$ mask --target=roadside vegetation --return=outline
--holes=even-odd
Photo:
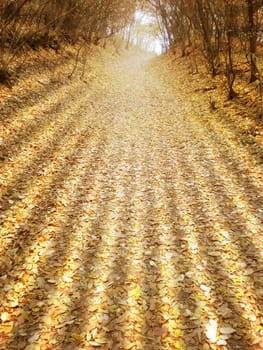
[[[93,43],[97,44],[102,40],[115,34],[128,25],[133,19],[135,8],[135,2],[130,0],[126,1],[124,5],[120,0],[95,1],[87,0],[48,0],[44,1],[38,0],[2,0],[0,6],[0,83],[11,85],[15,75],[13,70],[14,62],[20,57],[30,50],[36,50],[40,48],[52,49],[58,51],[66,44],[74,45],[79,44],[80,48],[85,45]]]
[[[262,61],[263,21],[263,4],[262,0],[244,0],[240,1],[232,0],[169,0],[165,1],[149,0],[150,4],[158,19],[163,39],[164,49],[171,48],[178,53],[178,49],[183,57],[189,56],[191,60],[191,66],[192,72],[198,73],[200,65],[200,58],[202,58],[208,72],[214,77],[221,75],[224,79],[228,94],[228,99],[234,99],[239,93],[238,85],[242,84],[241,79],[245,84],[244,89],[250,84],[254,83],[254,89],[257,93],[259,113],[262,117],[263,113],[262,102]],[[210,106],[213,108],[213,101]]]

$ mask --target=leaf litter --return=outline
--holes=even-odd
[[[93,62],[92,79],[88,86],[78,80],[74,80],[53,92],[44,102],[24,109],[3,123],[0,136],[3,144],[9,147],[1,167],[1,198],[0,283],[1,287],[0,330],[0,349],[64,349],[90,350],[95,349],[151,350],[172,349],[198,350],[215,349],[263,349],[263,326],[262,303],[263,294],[262,239],[262,169],[252,161],[246,147],[242,148],[232,130],[221,123],[204,107],[206,102],[202,94],[193,95],[188,92],[191,83],[182,72],[172,71],[165,58],[152,58],[137,52],[128,52],[117,58],[108,53]]]

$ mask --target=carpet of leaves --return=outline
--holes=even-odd
[[[187,79],[167,66],[163,59],[126,53],[120,57],[107,57],[104,63],[94,60],[86,83],[75,80],[52,89],[38,102],[20,109],[2,121],[0,133],[1,148],[0,275],[0,350],[90,350],[94,349],[153,350],[207,350],[211,349],[234,350],[263,349],[263,306],[262,168],[252,160],[249,151],[238,142],[234,129],[228,128],[210,112],[202,95],[189,94]]]

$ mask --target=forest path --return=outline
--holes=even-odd
[[[1,158],[0,299],[0,349],[52,350],[131,349],[155,350],[176,349],[194,350],[223,349],[263,349],[263,300],[262,180],[259,166],[253,164],[248,153],[237,144],[233,130],[227,129],[214,121],[212,114],[199,108],[193,97],[189,95],[182,79],[177,79],[178,72],[172,72],[160,59],[142,55],[132,56],[127,54],[108,65],[100,65],[102,80],[93,79],[80,86],[63,86],[38,104],[27,108],[4,121],[0,136],[4,152]],[[210,117],[202,121],[204,113]]]

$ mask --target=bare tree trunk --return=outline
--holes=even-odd
[[[256,60],[257,46],[257,30],[254,17],[255,13],[255,11],[254,0],[247,0],[247,5],[248,25],[249,30],[248,34],[249,40],[250,61],[250,75],[251,73],[250,79],[250,83],[256,81],[258,78],[258,69]]]

